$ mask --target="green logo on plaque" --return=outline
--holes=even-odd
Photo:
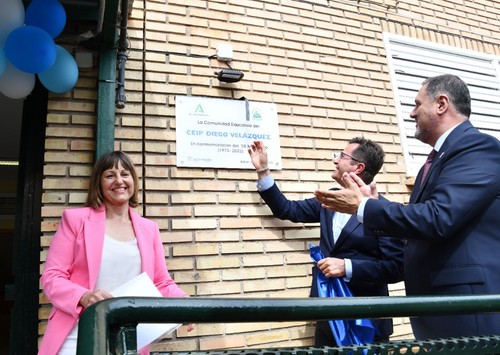
[[[204,112],[203,108],[201,104],[199,104],[196,108],[195,112],[198,113],[204,113]]]

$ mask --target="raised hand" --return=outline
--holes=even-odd
[[[262,170],[268,168],[268,158],[267,151],[263,142],[261,141],[254,141],[247,150],[251,158],[252,163],[256,170]]]

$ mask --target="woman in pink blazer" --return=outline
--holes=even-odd
[[[178,287],[169,274],[166,266],[164,250],[160,237],[158,225],[154,222],[142,217],[132,209],[138,205],[138,178],[132,162],[126,154],[116,151],[105,154],[97,161],[92,174],[85,208],[68,209],[63,212],[61,223],[51,242],[41,280],[43,290],[53,305],[38,355],[75,354],[78,319],[85,308],[101,300],[112,297],[109,291],[143,272],[147,273],[158,289],[164,297],[184,297],[189,296]],[[149,354],[149,349],[145,348],[140,354]],[[187,331],[193,330],[194,326],[190,324]]]

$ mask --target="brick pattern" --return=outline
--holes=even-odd
[[[143,204],[138,211],[159,223],[167,256],[166,262],[173,277],[193,297],[308,297],[311,264],[307,251],[307,244],[318,242],[319,230],[317,224],[301,225],[274,219],[255,191],[256,172],[243,170],[176,168],[175,95],[192,95],[225,98],[245,97],[252,101],[273,102],[278,108],[283,169],[272,174],[289,198],[310,197],[314,189],[331,187],[331,151],[344,148],[347,139],[361,135],[381,143],[387,153],[386,163],[377,178],[379,190],[394,201],[407,202],[411,188],[407,183],[399,133],[382,37],[383,31],[500,56],[500,5],[497,1],[458,0],[448,1],[372,0],[368,1],[286,0],[241,1],[236,0],[135,0],[129,21],[130,53],[126,66],[126,108],[116,112],[115,147],[130,154],[140,169]],[[50,96],[43,187],[41,268],[63,209],[83,205],[95,150],[97,69],[80,70],[79,82],[71,93]],[[189,334],[184,327],[152,347],[159,351],[182,351],[233,348],[302,346],[311,344],[314,331],[312,322],[288,322],[284,323],[200,324]],[[235,56],[230,66],[245,72],[245,79],[236,84],[219,83],[212,73],[227,65],[211,58],[220,42],[232,44]],[[395,339],[412,338],[408,318],[395,319]],[[39,333],[43,334],[50,307],[45,296],[40,293]],[[391,285],[391,295],[404,295],[404,285]]]

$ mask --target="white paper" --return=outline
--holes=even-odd
[[[110,292],[115,297],[163,297],[148,275],[144,272]],[[137,349],[139,350],[151,343],[163,335],[169,334],[181,326],[181,324],[175,323],[139,323],[137,327]]]

